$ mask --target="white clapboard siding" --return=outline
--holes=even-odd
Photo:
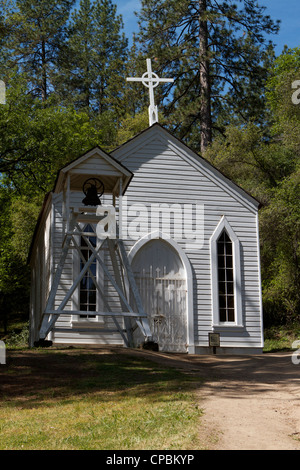
[[[112,168],[111,164],[110,164],[106,161],[103,159],[99,159],[99,155],[94,155],[96,156],[91,157],[83,162],[76,166],[76,169],[72,170],[75,174],[75,172],[79,174],[90,173],[100,174],[102,173],[106,175],[115,175],[117,174],[121,176],[123,174],[115,168]]]
[[[149,219],[153,203],[169,204],[171,210],[173,204],[184,204],[196,203],[204,206],[204,243],[200,250],[185,249],[185,239],[175,241],[186,253],[192,266],[194,275],[193,286],[195,346],[208,346],[208,332],[212,330],[212,305],[210,251],[209,241],[221,218],[225,215],[241,244],[243,289],[242,287],[242,297],[244,328],[221,328],[221,347],[262,347],[261,335],[261,310],[258,247],[257,224],[256,216],[257,208],[246,196],[241,196],[238,189],[233,191],[230,182],[219,179],[205,167],[201,168],[201,162],[191,165],[183,154],[181,146],[164,137],[163,132],[159,128],[114,151],[113,156],[118,159],[130,170],[134,173],[134,177],[126,193],[128,209],[138,203],[146,204],[147,211],[142,230],[153,231]],[[135,214],[127,214],[128,227],[134,220]],[[174,225],[171,224],[171,237],[174,237]],[[155,216],[151,220],[157,223],[159,217]],[[140,223],[144,220],[139,218]]]

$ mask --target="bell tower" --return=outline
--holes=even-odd
[[[62,242],[59,260],[54,269],[49,293],[45,309],[42,313],[38,340],[34,346],[47,345],[46,337],[55,328],[55,324],[60,315],[92,315],[96,313],[97,317],[110,317],[115,327],[114,332],[120,333],[126,347],[133,347],[132,330],[139,327],[146,343],[152,340],[147,315],[143,308],[141,299],[127,255],[123,241],[120,237],[122,217],[122,197],[133,176],[131,172],[112,157],[99,148],[95,148],[83,156],[60,170],[56,182],[53,193],[62,199]],[[93,281],[98,294],[102,298],[103,311],[75,310],[70,307],[72,297],[87,273]],[[71,285],[64,293],[64,298],[58,295],[59,287],[64,274],[67,257],[70,252],[76,252],[81,261],[81,270],[71,281]],[[110,286],[118,296],[121,310],[113,311],[109,304],[107,295],[104,289],[103,281],[97,279],[91,268],[94,262],[99,264]],[[96,227],[96,246],[91,243],[87,227],[92,225]],[[89,255],[83,258],[78,239],[83,240]],[[83,197],[79,204],[74,203],[74,194],[80,192]],[[100,199],[108,194],[113,203],[108,205]],[[109,263],[105,262],[101,253],[104,249],[109,255]],[[134,308],[129,302],[134,298]],[[131,294],[128,293],[128,285]]]

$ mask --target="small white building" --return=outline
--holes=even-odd
[[[259,202],[227,178],[160,125],[156,123],[109,154],[97,147],[60,170],[52,193],[47,194],[37,225],[29,257],[32,273],[30,320],[30,344],[45,338],[56,344],[137,346],[145,341],[157,342],[160,351],[183,352],[192,354],[225,353],[251,354],[263,352],[263,332],[258,221]],[[101,206],[84,206],[82,189],[85,181],[96,177]]]

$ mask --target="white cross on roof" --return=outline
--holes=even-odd
[[[133,77],[127,78],[127,81],[138,82],[142,82],[145,87],[149,88],[150,101],[149,112],[149,124],[150,126],[157,122],[158,122],[158,110],[154,100],[154,89],[161,83],[174,82],[174,79],[163,78],[159,78],[153,71],[152,73],[151,59],[147,59],[147,72],[145,72],[141,78],[137,78]]]

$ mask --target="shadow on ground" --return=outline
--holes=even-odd
[[[170,394],[173,390],[177,392],[179,387],[184,391],[195,387],[195,378],[184,376],[182,372],[173,367],[169,367],[138,354],[131,354],[126,350],[118,348],[72,349],[50,348],[16,351],[7,351],[7,359],[6,364],[0,366],[0,402],[25,407],[43,406],[47,399],[47,407],[51,399],[69,399],[74,400],[85,394],[94,395],[101,394],[101,401],[110,400],[113,393],[120,397],[124,394],[135,396],[153,395],[155,401],[155,392],[160,389]]]
[[[183,387],[183,391],[198,388],[201,393],[201,386],[213,382],[215,388],[219,386],[229,393],[242,388],[246,396],[248,388],[250,393],[259,393],[273,385],[283,385],[287,383],[291,386],[300,387],[300,366],[292,363],[292,353],[265,354],[258,356],[194,356],[110,347],[90,349],[66,349],[52,348],[44,350],[7,351],[7,365],[0,365],[0,400],[10,401],[15,404],[16,400],[23,406],[36,406],[42,404],[45,399],[78,396],[87,393],[107,392],[109,394],[116,392],[137,395],[151,394],[158,387],[165,387],[169,394],[173,388],[178,392],[178,380]]]

